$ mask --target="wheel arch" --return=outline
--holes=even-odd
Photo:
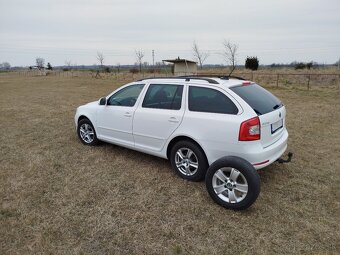
[[[168,144],[167,146],[166,155],[169,160],[170,156],[170,155],[172,147],[178,142],[183,140],[192,142],[198,146],[203,152],[204,155],[208,162],[207,156],[205,151],[201,145],[196,141],[192,138],[188,136],[184,135],[180,135],[173,138],[172,139]]]
[[[92,124],[92,122],[88,117],[84,115],[80,115],[77,120],[77,124],[78,123],[82,120],[85,119],[89,119],[87,120],[91,121]]]
[[[92,125],[95,130],[96,130],[96,126],[95,128],[93,121],[91,120],[92,119],[87,116],[87,115],[81,114],[80,114],[77,120],[77,124],[76,122],[77,128],[80,121],[85,119],[91,122]]]

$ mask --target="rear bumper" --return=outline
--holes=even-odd
[[[273,163],[274,162],[283,155],[287,148],[288,138],[288,133],[286,129],[285,129],[280,139],[273,144],[265,148],[264,149],[261,145],[262,148],[258,150],[253,150],[253,152],[249,154],[245,157],[256,169],[260,169],[265,167]]]
[[[201,143],[202,147],[206,153],[209,164],[211,164],[220,158],[226,156],[236,156],[244,159],[251,163],[256,169],[260,169],[269,165],[275,161],[282,156],[282,154],[287,150],[288,134],[288,133],[285,127],[279,139],[273,144],[269,146],[264,148],[260,140],[255,141],[239,142],[225,146],[225,142],[205,143]]]

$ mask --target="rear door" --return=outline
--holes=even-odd
[[[133,123],[133,134],[136,148],[145,149],[153,151],[160,151],[171,134],[177,129],[181,122],[184,114],[183,85],[171,84],[150,84],[146,93],[145,94],[143,102],[135,111]]]
[[[249,85],[242,85],[230,88],[234,92],[239,96],[247,103],[249,104],[258,116],[260,120],[261,126],[261,142],[263,147],[267,147],[279,140],[285,128],[285,119],[286,111],[281,101],[268,91],[260,86],[256,84],[251,84]]]

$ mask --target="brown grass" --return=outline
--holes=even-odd
[[[99,80],[83,77],[30,77],[0,74],[0,167],[0,254],[34,254],[41,253],[64,254],[263,254],[335,254],[340,251],[339,208],[340,156],[340,108],[339,91],[331,89],[313,91],[297,88],[271,88],[272,92],[282,99],[288,108],[287,124],[290,133],[289,150],[296,154],[293,163],[285,165],[274,164],[261,171],[262,191],[257,201],[248,211],[238,212],[222,209],[212,201],[206,191],[204,183],[190,183],[175,175],[167,161],[105,143],[97,147],[84,146],[79,142],[74,128],[73,117],[77,106],[104,96],[120,85],[109,79]]]

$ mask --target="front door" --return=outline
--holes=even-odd
[[[141,92],[145,84],[137,84],[135,85],[131,85],[123,88],[109,97],[106,105],[102,107],[98,110],[97,127],[97,135],[99,139],[104,140],[118,144],[130,146],[134,146],[134,142],[132,132],[132,127],[133,119],[136,108],[136,103]]]

